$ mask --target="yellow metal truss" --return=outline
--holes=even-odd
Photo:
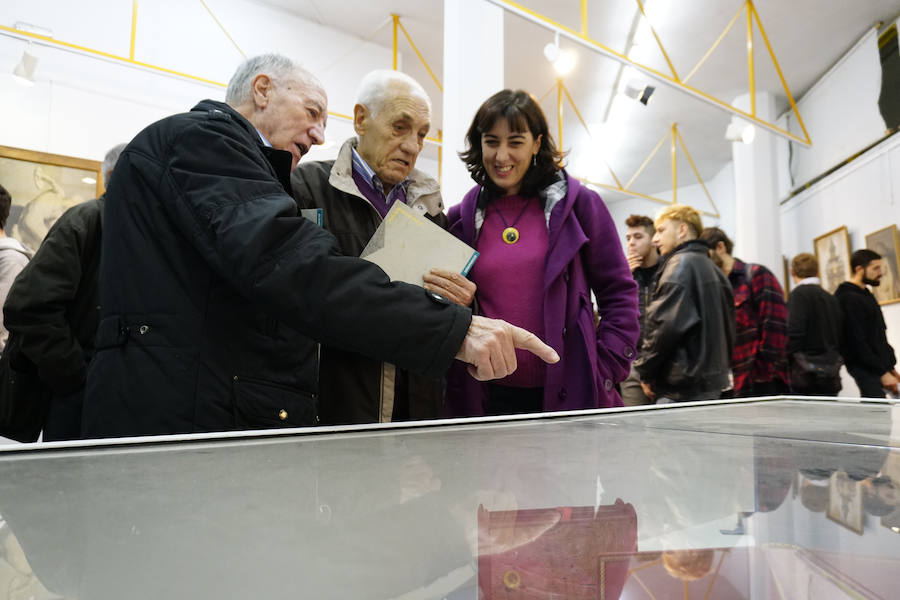
[[[677,149],[680,147],[690,166],[697,180],[715,212],[700,211],[704,214],[718,219],[721,215],[702,178],[679,130],[677,123],[673,123],[668,131],[659,141],[637,170],[627,182],[623,184],[611,166],[603,159],[605,165],[616,185],[596,182],[585,178],[579,178],[585,183],[634,197],[640,198],[667,205],[677,203],[678,180],[677,175]],[[631,189],[633,183],[646,168],[666,142],[669,142],[671,159],[673,199],[670,201]],[[555,90],[557,94],[558,140],[558,147],[562,148],[563,130],[563,97],[567,100],[578,120],[592,141],[593,135],[586,123],[562,79],[558,79],[555,85],[543,95],[542,101]]]
[[[808,147],[813,144],[773,51],[764,27],[752,0],[745,0],[737,14],[706,54],[684,80],[678,77],[676,70],[655,30],[649,27],[670,69],[671,74],[664,73],[644,64],[631,60],[627,55],[615,50],[588,36],[586,0],[581,0],[581,29],[577,31],[510,0],[486,0],[505,10],[559,34],[593,51],[630,66],[656,80],[678,90],[688,94],[712,106],[751,122],[775,134]],[[686,83],[714,51],[745,9],[747,16],[747,42],[748,86],[751,98],[751,112],[739,109],[727,102]],[[760,33],[798,123],[803,131],[802,138],[772,123],[757,117],[755,102],[755,74],[753,50],[754,22]],[[641,0],[636,0],[640,11],[644,13]]]

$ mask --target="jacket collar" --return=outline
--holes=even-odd
[[[207,99],[200,102],[191,110],[195,112],[223,113],[229,117],[243,129],[264,155],[272,167],[278,180],[288,194],[293,195],[290,180],[291,169],[293,158],[290,152],[279,150],[264,144],[260,133],[252,123],[228,104]]]
[[[407,205],[411,206],[418,203],[423,203],[428,214],[435,216],[443,211],[443,205],[440,194],[440,187],[438,182],[423,172],[414,168],[410,173],[406,189]],[[329,177],[329,183],[332,187],[349,194],[366,200],[364,195],[359,191],[353,178],[352,153],[358,146],[358,138],[354,136],[345,141],[342,145],[332,167]]]
[[[676,255],[688,253],[702,253],[708,257],[709,247],[704,241],[697,239],[693,239],[685,242],[678,246],[669,254],[660,257],[660,271],[662,271],[662,266],[671,260]]]

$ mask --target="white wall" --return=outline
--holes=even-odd
[[[885,124],[877,105],[881,84],[881,70],[876,30],[872,29],[821,78],[797,103],[800,114],[813,142],[811,150],[792,142],[793,156],[789,163],[790,172],[793,178],[793,185],[787,184],[790,188],[802,185],[865,147],[885,134]],[[780,118],[779,126],[787,125],[792,133],[802,136],[797,120],[790,111]],[[782,152],[786,152],[786,142],[782,142]]]
[[[8,75],[19,61],[27,42],[0,34],[0,114],[4,115],[0,132],[0,145],[99,160],[112,145],[128,140],[149,123],[173,113],[187,111],[202,98],[223,99],[224,88],[92,56],[40,45],[34,49],[40,55],[36,87],[20,87]],[[391,50],[271,8],[243,0],[208,0],[207,4],[247,56],[274,51],[299,60],[321,79],[329,95],[329,110],[351,115],[356,86],[366,71],[391,67]],[[158,0],[139,3],[135,60],[226,84],[242,56],[199,3]],[[75,4],[50,0],[6,1],[0,4],[0,24],[11,27],[19,20],[53,30],[53,38],[120,56],[128,56],[131,25],[131,3],[111,0],[83,0]],[[315,148],[304,160],[333,158],[340,143],[354,132],[348,122],[329,117],[326,147]],[[436,177],[437,162],[425,159],[420,166]]]
[[[846,224],[850,235],[851,251],[865,247],[865,235],[900,221],[900,137],[894,136],[781,205],[782,250],[785,256],[791,257],[801,252],[813,252],[813,238]],[[885,135],[884,124],[877,107],[881,76],[876,37],[874,31],[866,36],[810,90],[798,105],[815,144],[810,150],[792,143],[793,158],[791,162],[795,185],[801,185]],[[882,306],[888,329],[888,341],[900,352],[900,304]],[[779,150],[782,176],[787,175],[788,143],[781,143]],[[858,392],[856,385],[845,373],[843,396],[855,396]],[[786,198],[792,184],[784,177],[779,186]]]

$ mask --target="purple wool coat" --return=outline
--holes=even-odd
[[[542,410],[548,411],[602,408],[624,405],[614,385],[627,377],[639,334],[637,288],[627,263],[613,220],[599,195],[583,186],[577,179],[567,175],[567,195],[553,207],[549,221],[548,253],[545,265],[543,298],[545,342],[560,354],[560,362],[547,366]],[[456,360],[448,376],[445,416],[478,416],[484,414],[485,386],[468,375],[463,364]],[[461,204],[451,207],[448,212],[449,230],[458,238],[474,247],[476,236],[475,225],[476,205],[481,186],[476,186],[466,194]],[[598,328],[594,324],[591,289],[596,298],[601,319]]]

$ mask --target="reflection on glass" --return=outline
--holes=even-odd
[[[46,600],[63,598],[48,591],[33,571],[23,549],[18,540],[9,527],[0,516],[0,598],[7,600]]]

